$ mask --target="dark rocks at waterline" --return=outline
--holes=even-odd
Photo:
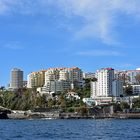
[[[9,119],[7,115],[8,114],[4,112],[0,112],[0,119]]]
[[[8,109],[1,106],[0,107],[0,119],[8,119],[9,118],[7,114],[10,114],[11,112],[12,111]]]

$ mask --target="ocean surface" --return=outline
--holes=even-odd
[[[140,120],[121,120],[109,119],[89,120],[80,119],[78,120],[0,120],[0,139],[3,140],[140,140]]]

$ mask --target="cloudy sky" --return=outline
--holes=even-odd
[[[37,71],[41,69],[46,69],[50,67],[68,67],[77,66],[81,68],[86,72],[92,72],[103,67],[112,67],[116,69],[134,69],[140,66],[140,4],[140,0],[0,0],[0,62],[1,66],[0,71],[0,85],[7,85],[9,81],[10,71],[13,67],[21,68],[24,72],[24,76],[26,80],[26,75],[33,71]]]

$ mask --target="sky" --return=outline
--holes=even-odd
[[[111,67],[120,70],[135,69],[140,67],[140,0],[0,0],[0,76],[0,85],[7,86],[10,80],[10,72],[12,68],[21,68],[24,72],[25,81],[28,74],[33,71],[38,71],[43,69],[47,69],[51,67],[71,67],[76,66],[80,68],[85,72],[94,72],[98,69],[105,67]]]

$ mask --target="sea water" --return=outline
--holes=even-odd
[[[80,119],[78,120],[0,120],[0,139],[3,140],[140,140],[140,120],[120,120],[110,119],[88,120]]]

